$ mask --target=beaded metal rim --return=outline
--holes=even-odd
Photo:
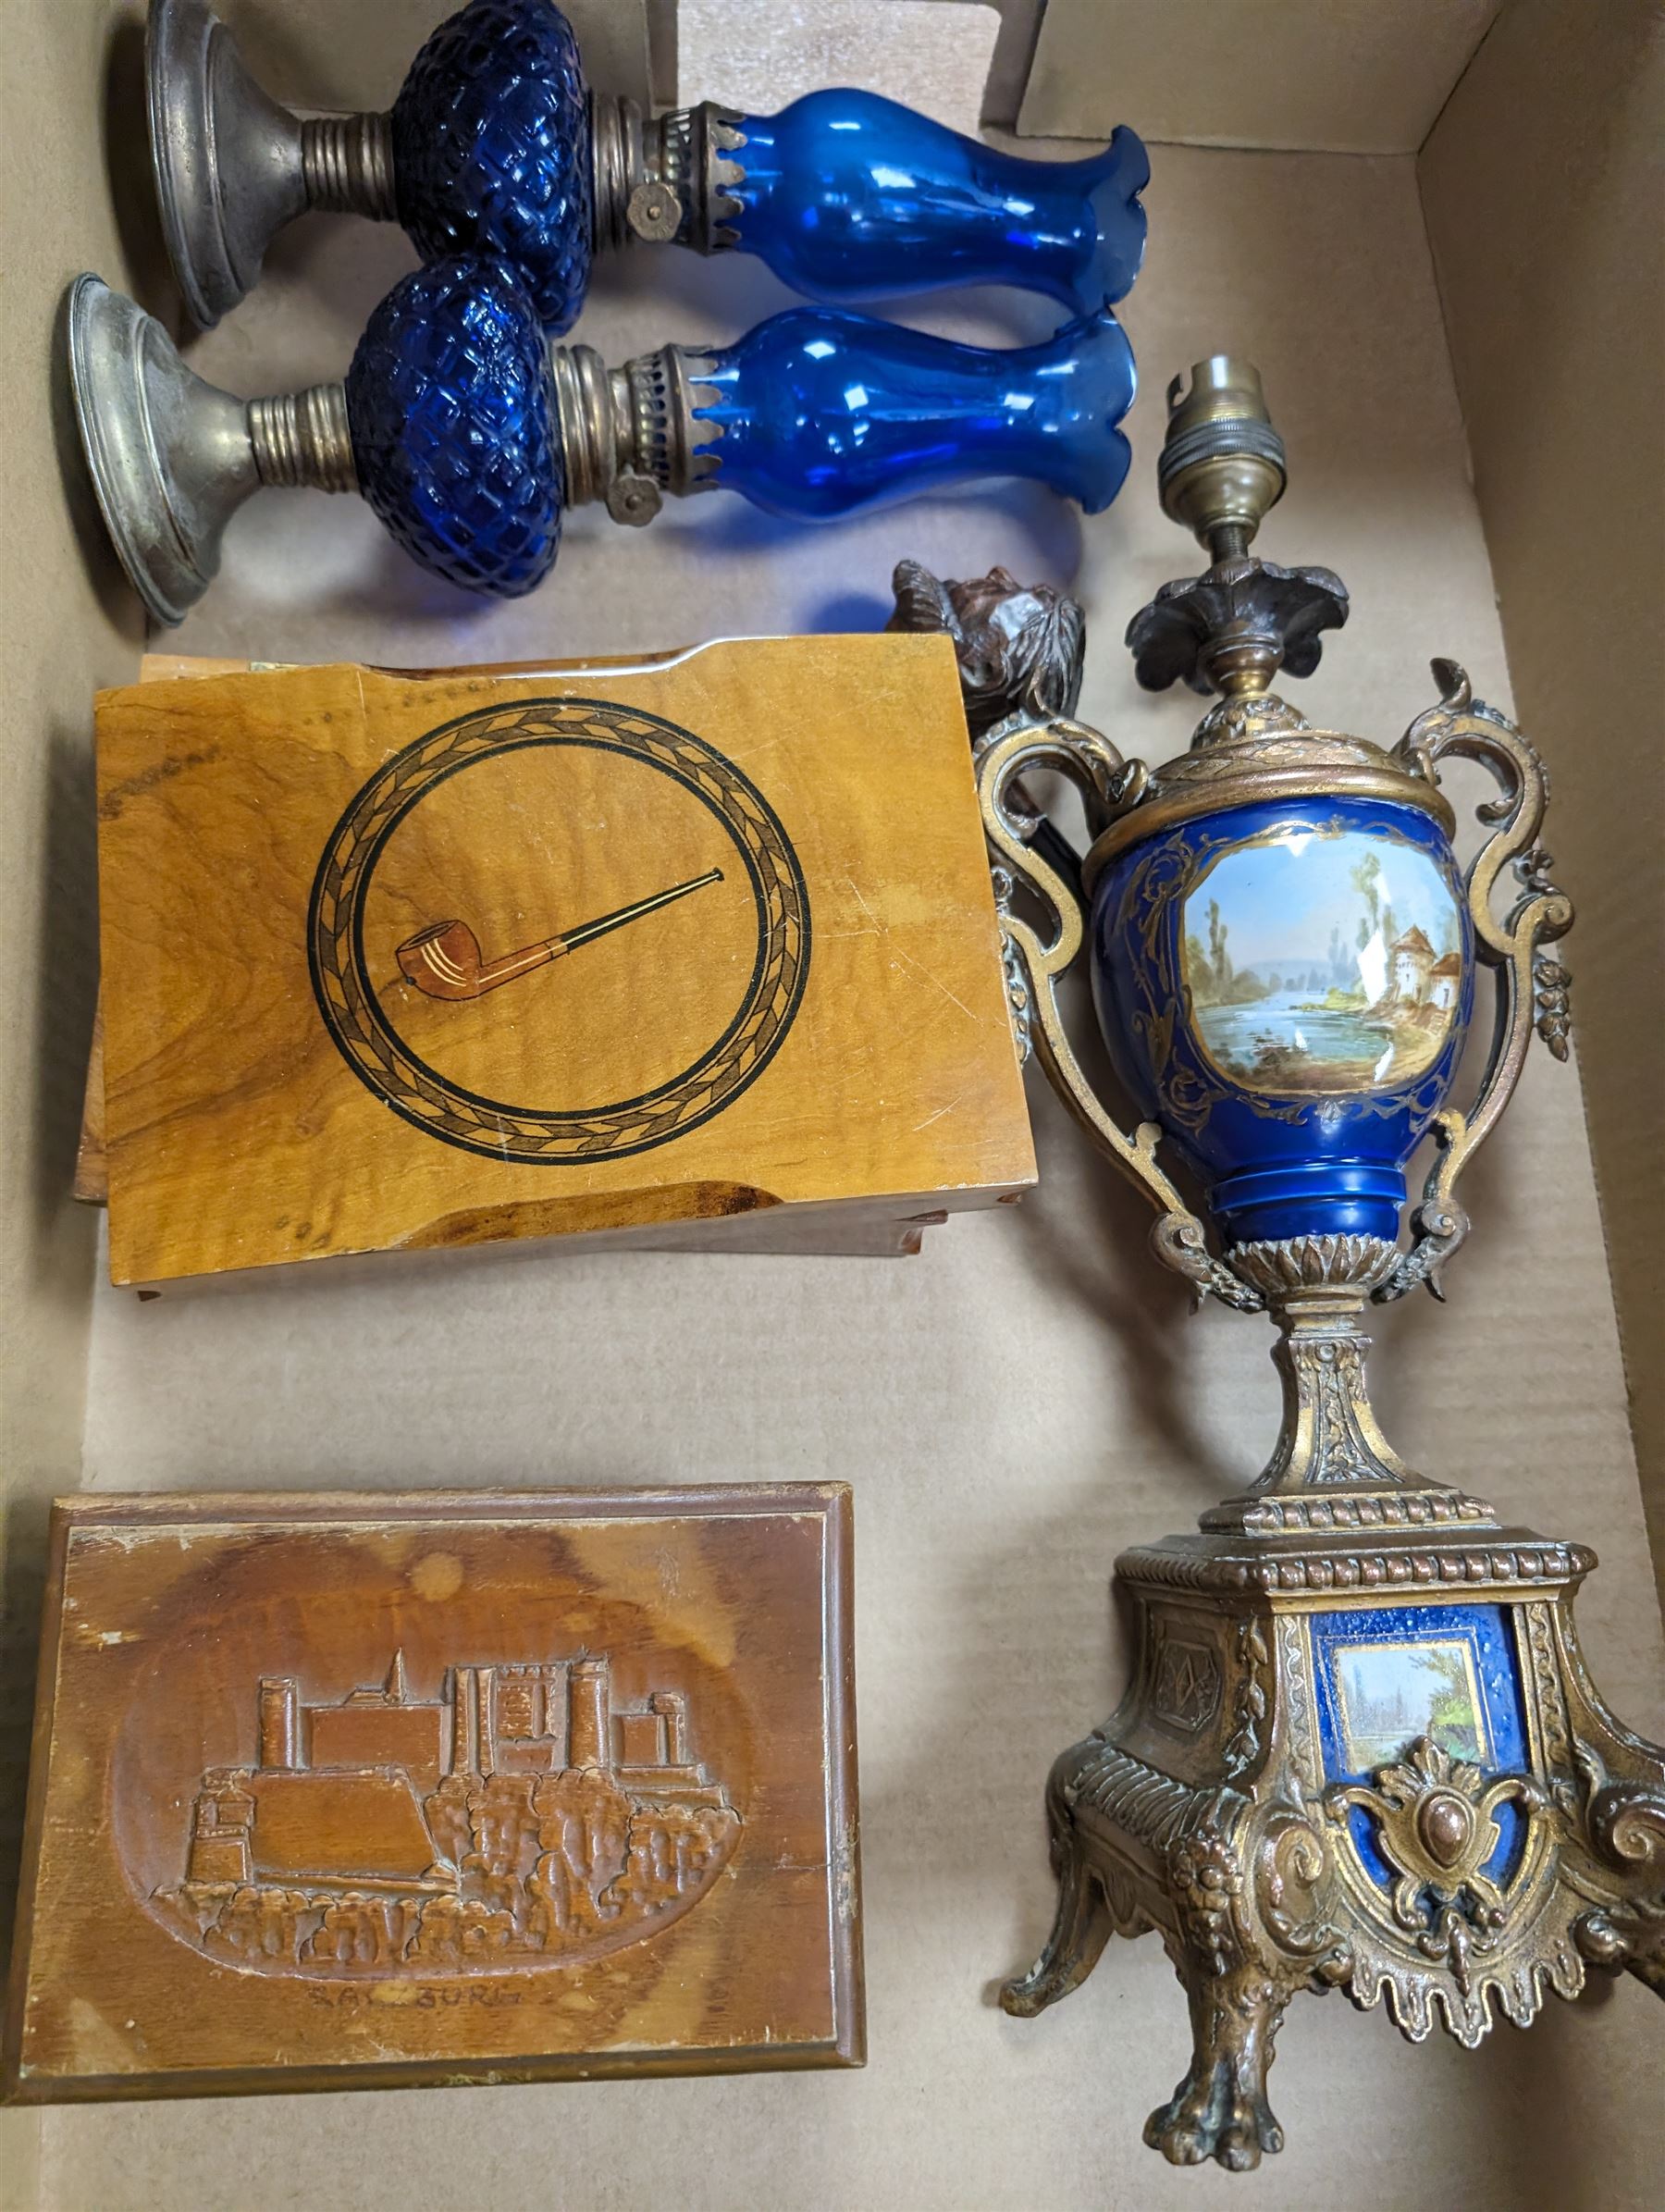
[[[1450,804],[1437,787],[1407,772],[1385,757],[1380,768],[1331,764],[1321,767],[1269,766],[1258,771],[1246,766],[1208,782],[1187,783],[1178,777],[1170,789],[1157,792],[1110,822],[1093,841],[1082,862],[1083,884],[1090,897],[1110,862],[1135,843],[1202,815],[1232,812],[1266,802],[1314,803],[1340,798],[1357,798],[1410,807],[1428,815],[1450,836],[1456,822]]]
[[[810,960],[810,914],[803,871],[779,818],[755,785],[709,744],[663,718],[595,699],[551,698],[475,711],[428,733],[394,757],[363,787],[335,827],[321,859],[308,911],[308,955],[314,998],[334,1042],[361,1081],[401,1118],[442,1142],[510,1164],[570,1165],[629,1156],[684,1135],[725,1108],[761,1074],[783,1043],[802,1001]],[[392,832],[422,797],[447,776],[505,752],[548,745],[577,745],[616,752],[668,774],[722,822],[744,862],[758,910],[758,952],[746,991],[730,1026],[694,1063],[649,1092],[598,1110],[534,1109],[486,1099],[452,1084],[413,1054],[384,1015],[367,970],[362,916],[375,866]]]

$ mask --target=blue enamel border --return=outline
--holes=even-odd
[[[1338,1650],[1347,1645],[1463,1641],[1468,1645],[1480,1691],[1490,1751],[1482,1762],[1487,1773],[1522,1773],[1528,1768],[1528,1743],[1519,1657],[1511,1610],[1496,1604],[1437,1603],[1377,1609],[1357,1608],[1311,1613],[1309,1623],[1319,1737],[1326,1783],[1367,1781],[1368,1773],[1348,1766],[1333,1664]],[[1525,1833],[1521,1810],[1511,1802],[1496,1810],[1500,1840],[1484,1870],[1494,1881],[1504,1882],[1516,1871]],[[1357,1808],[1350,1814],[1350,1830],[1363,1865],[1379,1885],[1390,1887],[1395,1877],[1376,1847],[1372,1816]]]

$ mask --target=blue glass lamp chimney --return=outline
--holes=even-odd
[[[1139,137],[1123,126],[1102,153],[1073,162],[1040,162],[1001,154],[886,98],[858,90],[827,90],[806,94],[773,117],[736,117],[729,120],[732,210],[725,222],[738,249],[757,255],[791,289],[810,299],[835,303],[975,285],[1015,285],[1044,295],[1079,315],[1126,296],[1140,271],[1147,226],[1139,195],[1150,179],[1148,156]]]
[[[474,252],[513,267],[550,336],[569,329],[585,303],[594,253],[643,241],[756,254],[800,295],[832,304],[965,285],[1012,285],[1082,315],[1126,295],[1140,269],[1149,164],[1140,139],[1122,127],[1103,152],[1077,161],[1040,162],[1001,154],[894,102],[859,90],[815,91],[772,116],[747,116],[712,103],[648,119],[635,101],[589,91],[570,22],[552,0],[472,0],[429,35],[387,113],[297,117],[271,99],[248,73],[207,0],[152,0],[147,56],[153,155],[168,248],[193,318],[211,326],[256,282],[267,244],[281,227],[310,208],[401,222],[425,260]]]
[[[1067,323],[1045,343],[1008,350],[981,349],[824,307],[788,310],[759,324],[732,346],[712,351],[697,372],[694,420],[715,434],[713,481],[773,513],[819,522],[980,479],[1018,476],[1043,483],[1093,514],[1110,505],[1127,475],[1130,448],[1118,426],[1136,392],[1132,350],[1110,309]]]

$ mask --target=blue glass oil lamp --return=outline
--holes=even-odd
[[[962,345],[842,311],[802,307],[771,317],[727,348],[667,346],[610,371],[592,348],[549,348],[528,297],[503,266],[456,256],[412,273],[375,309],[343,382],[244,402],[194,377],[154,319],[90,275],[71,288],[68,348],[81,438],[106,525],[131,582],[159,622],[177,624],[216,574],[228,516],[263,485],[362,492],[400,544],[426,569],[469,590],[511,597],[533,588],[555,563],[565,507],[599,499],[621,523],[648,522],[665,495],[728,488],[780,516],[822,521],[931,489],[993,477],[1031,477],[1096,513],[1115,499],[1129,462],[1120,422],[1135,393],[1132,351],[1108,307],[1069,323],[1043,344],[993,352]]]
[[[191,316],[210,327],[253,287],[275,232],[308,209],[401,221],[426,259],[474,251],[515,266],[548,332],[561,335],[583,306],[593,253],[642,240],[757,254],[798,294],[830,303],[969,284],[1005,284],[1042,293],[1078,315],[1124,296],[1138,274],[1146,227],[1138,196],[1150,175],[1143,145],[1124,128],[1104,152],[1083,160],[1044,164],[1002,154],[888,100],[858,91],[817,91],[772,117],[749,117],[709,103],[648,121],[635,102],[588,92],[571,25],[551,0],[473,0],[426,40],[388,112],[299,117],[270,98],[244,68],[228,31],[203,0],[151,0],[147,57],[153,157],[170,254]]]
[[[1437,1279],[1469,1230],[1458,1179],[1507,1106],[1536,1030],[1557,1058],[1568,1054],[1568,975],[1554,948],[1572,919],[1537,842],[1548,786],[1534,748],[1448,661],[1434,663],[1440,698],[1391,748],[1314,726],[1269,688],[1276,675],[1309,673],[1348,599],[1329,571],[1277,568],[1248,549],[1285,482],[1285,459],[1252,368],[1220,356],[1175,385],[1159,478],[1164,507],[1209,548],[1207,572],[1166,587],[1128,632],[1141,682],[1219,694],[1181,758],[1150,770],[1067,716],[1023,706],[980,737],[980,792],[996,873],[1015,1025],[1082,1127],[1155,1205],[1154,1250],[1204,1295],[1273,1317],[1285,1401],[1282,1431],[1259,1479],[1202,1517],[1201,1531],[1128,1551],[1116,1564],[1139,1622],[1133,1682],[1116,1717],[1057,1761],[1046,1795],[1060,1906],[1042,1958],[1002,1995],[1007,2011],[1028,2017],[1082,1983],[1112,1934],[1160,1931],[1191,2003],[1193,2064],[1145,2134],[1172,2161],[1250,2168],[1283,2142],[1264,2093],[1274,2035],[1290,1996],[1338,1987],[1419,2041],[1437,2024],[1473,2046],[1499,2015],[1524,2027],[1550,1992],[1575,1996],[1590,1971],[1625,1969],[1665,1990],[1665,1760],[1603,1707],[1578,1657],[1571,1604],[1594,1554],[1500,1524],[1490,1506],[1409,1466],[1382,1435],[1366,1390],[1364,1313]],[[1083,867],[1085,911],[1038,845],[1021,776],[1058,770],[1083,793],[1092,838]],[[1092,1088],[1057,1014],[1056,980],[1085,945],[1104,1040],[1137,1121],[1126,1130]],[[1460,867],[1440,771],[1453,759],[1479,763],[1498,785],[1477,857]],[[1452,1103],[1481,982],[1494,1001],[1473,1040],[1485,1063],[1472,1106]],[[1430,1132],[1435,1159],[1401,1242],[1408,1158]],[[1042,929],[1013,904],[1020,882],[1055,922]]]

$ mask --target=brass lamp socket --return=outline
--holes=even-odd
[[[1285,448],[1269,417],[1258,371],[1250,363],[1217,354],[1192,365],[1189,391],[1178,377],[1168,389],[1168,426],[1158,465],[1159,494],[1165,513],[1194,533],[1217,562],[1243,555],[1265,514],[1283,494],[1287,479]]]

